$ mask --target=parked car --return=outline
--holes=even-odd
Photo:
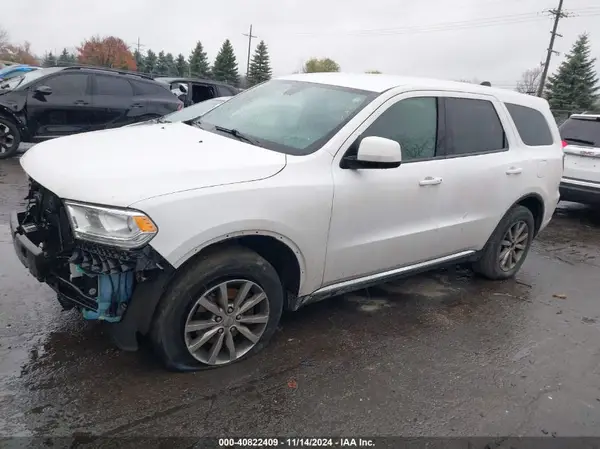
[[[109,69],[73,66],[48,68],[32,71],[0,83],[0,159],[8,157],[16,153],[20,142],[36,142],[77,133],[119,127],[127,124],[148,120],[159,117],[182,108],[183,104],[166,89],[163,84],[155,82],[150,77],[133,73]]]
[[[135,351],[137,334],[147,335],[168,368],[184,371],[226,365],[261,351],[273,335],[283,312],[397,277],[449,264],[471,263],[476,272],[492,280],[513,277],[524,263],[534,237],[549,223],[558,201],[563,158],[559,131],[545,99],[478,85],[380,75],[298,74],[273,80],[242,92],[204,115],[199,122],[159,124],[76,135],[34,146],[20,160],[32,183],[26,210],[11,215],[11,232],[18,258],[38,280],[52,286],[64,307],[80,307],[85,318],[107,320],[118,347]]]
[[[573,114],[559,127],[565,155],[565,162],[564,173],[560,187],[560,192],[562,200],[594,205],[600,204],[600,114],[586,114]]]
[[[155,80],[166,85],[172,92],[176,93],[179,99],[183,102],[185,107],[210,99],[218,97],[224,97],[233,96],[239,93],[238,89],[225,83],[221,83],[216,81],[191,78],[156,77]]]
[[[41,69],[39,67],[21,64],[16,64],[14,65],[6,66],[0,70],[0,82],[16,77],[28,72]]]
[[[196,119],[232,97],[218,97],[216,98],[210,99],[182,109],[162,117],[144,122],[135,123],[127,126],[136,126],[155,123],[170,123],[190,121]]]

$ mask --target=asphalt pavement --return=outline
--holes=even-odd
[[[492,282],[474,277],[469,271],[439,271],[321,302],[285,317],[271,344],[260,355],[226,368],[189,374],[166,372],[147,348],[131,354],[113,348],[102,323],[84,322],[77,310],[63,312],[50,289],[34,280],[18,262],[9,239],[8,212],[20,206],[27,189],[18,159],[0,161],[0,436],[70,436],[74,435],[143,436],[372,435],[436,436],[600,436],[600,231],[600,211],[573,204],[561,204],[548,228],[539,236],[520,274],[512,281]]]

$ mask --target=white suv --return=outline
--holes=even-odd
[[[122,349],[135,350],[137,333],[148,335],[169,369],[190,370],[229,364],[259,351],[272,336],[284,311],[400,276],[448,264],[471,262],[477,272],[491,279],[511,278],[523,264],[533,238],[548,224],[558,201],[563,159],[559,132],[545,100],[489,87],[450,82],[377,75],[337,74],[296,75],[273,80],[245,91],[193,122],[156,124],[70,136],[36,145],[20,161],[32,182],[26,210],[10,217],[16,254],[36,278],[54,288],[63,307],[79,307],[85,318],[109,321],[113,337]]]
[[[565,164],[563,177],[560,187],[561,199],[571,201],[596,205],[600,204],[600,114],[574,114],[560,126],[560,130],[565,158]]]

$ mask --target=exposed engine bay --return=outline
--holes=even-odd
[[[84,318],[90,320],[102,320],[114,323],[121,321],[130,304],[134,291],[138,285],[160,275],[168,264],[147,245],[143,248],[127,250],[74,239],[66,210],[60,198],[31,179],[26,210],[17,215],[16,233],[22,235],[24,239],[15,239],[15,248],[22,261],[39,281],[46,283],[57,292],[58,300],[65,309],[80,308]]]

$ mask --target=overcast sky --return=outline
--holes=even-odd
[[[311,57],[331,57],[339,63],[344,71],[357,72],[376,69],[386,73],[440,78],[489,80],[497,86],[513,87],[522,72],[543,60],[550,35],[551,19],[543,14],[544,9],[556,7],[559,0],[228,0],[211,1],[191,0],[103,0],[95,2],[87,0],[3,0],[0,24],[15,42],[29,40],[37,55],[49,51],[60,52],[64,46],[72,49],[91,35],[116,35],[132,45],[139,39],[143,48],[188,55],[198,39],[202,41],[212,62],[223,40],[229,38],[235,47],[241,74],[245,73],[248,40],[243,35],[253,23],[254,33],[268,44],[275,76],[299,70],[304,60]],[[580,32],[589,31],[594,55],[600,59],[600,0],[565,0],[565,9],[574,16],[560,21],[559,32],[564,36],[558,39],[555,48],[561,55],[555,56],[551,68],[555,68]]]

